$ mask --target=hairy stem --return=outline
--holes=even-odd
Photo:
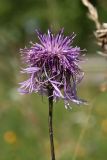
[[[51,154],[51,160],[55,160],[54,146],[53,133],[52,118],[53,120],[53,95],[52,97],[53,93],[53,90],[51,89],[50,88],[48,93],[49,99],[48,97],[49,105],[49,130],[50,140]]]

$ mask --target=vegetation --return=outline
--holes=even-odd
[[[107,107],[106,103],[107,97],[107,87],[106,83],[107,79],[106,64],[103,69],[104,60],[96,54],[97,46],[94,42],[93,32],[95,28],[94,23],[89,20],[86,15],[87,9],[82,4],[80,0],[15,0],[0,0],[0,73],[0,160],[36,160],[34,159],[43,160],[47,160],[50,156],[50,147],[47,121],[48,113],[47,102],[47,98],[36,95],[35,94],[23,96],[17,92],[18,84],[24,78],[19,74],[20,68],[20,63],[19,48],[24,48],[25,44],[29,44],[29,40],[35,41],[36,37],[34,31],[36,28],[40,28],[41,30],[45,31],[50,27],[56,32],[64,26],[66,34],[74,32],[78,35],[77,36],[75,43],[82,48],[87,48],[89,55],[99,57],[102,63],[95,66],[91,63],[93,61],[86,62],[87,68],[84,67],[86,75],[86,78],[78,88],[79,94],[83,98],[88,100],[90,104],[89,106],[83,106],[79,107],[74,105],[73,109],[69,111],[65,109],[62,101],[60,101],[54,105],[54,123],[55,141],[56,159],[59,160],[106,160],[107,140]],[[107,22],[107,8],[106,10],[107,0],[95,0],[94,3],[98,10],[100,19],[103,22]],[[96,59],[93,63],[97,63]],[[89,76],[89,82],[87,79]]]

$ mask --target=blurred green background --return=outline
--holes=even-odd
[[[81,97],[89,101],[89,106],[83,106],[79,107],[72,104],[73,109],[69,111],[65,109],[62,100],[54,105],[54,126],[56,158],[58,160],[106,160],[107,154],[107,67],[106,60],[102,57],[96,54],[97,48],[93,34],[95,27],[94,23],[87,18],[87,8],[82,5],[81,0],[0,0],[0,160],[46,160],[50,159],[50,148],[48,130],[48,105],[46,96],[42,100],[41,96],[35,94],[22,96],[17,91],[18,83],[22,81],[22,77],[20,74],[21,63],[19,49],[24,47],[26,45],[28,46],[30,40],[34,42],[37,38],[35,33],[35,29],[40,29],[44,32],[46,32],[48,28],[52,28],[53,31],[56,32],[63,27],[65,28],[65,34],[69,34],[73,32],[77,34],[74,44],[79,46],[88,50],[87,55],[89,58],[82,66],[85,72],[85,77],[82,83],[78,87],[78,92]],[[91,0],[98,10],[99,16],[101,22],[107,22],[107,0]]]

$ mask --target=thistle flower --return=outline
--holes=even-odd
[[[38,31],[36,31],[41,44],[37,43],[31,43],[31,47],[22,49],[20,51],[22,55],[23,62],[28,66],[20,72],[28,74],[29,78],[29,79],[21,83],[20,92],[24,94],[28,93],[37,92],[43,95],[52,96],[55,101],[59,99],[60,98],[64,100],[65,106],[66,108],[70,108],[70,106],[69,102],[73,102],[77,104],[85,103],[85,101],[77,97],[77,88],[76,90],[77,85],[82,79],[84,75],[84,72],[80,69],[79,64],[79,63],[82,59],[80,54],[82,50],[78,47],[74,47],[71,45],[75,36],[74,32],[71,36],[66,36],[66,38],[63,34],[63,29],[61,29],[61,31],[56,35],[52,34],[50,30],[49,29],[47,34],[43,34]],[[48,94],[49,90],[52,90],[51,95]]]

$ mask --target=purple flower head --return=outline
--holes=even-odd
[[[43,34],[36,30],[40,43],[31,43],[31,47],[22,49],[20,51],[22,55],[23,62],[28,66],[20,72],[28,74],[29,78],[29,79],[21,83],[20,92],[24,94],[27,93],[37,92],[43,95],[48,95],[48,92],[50,88],[52,91],[52,95],[51,95],[55,101],[60,98],[64,99],[65,106],[66,108],[70,108],[69,102],[73,102],[78,104],[85,103],[85,101],[77,97],[77,92],[76,87],[78,83],[82,80],[84,74],[82,70],[80,69],[78,63],[82,60],[80,54],[82,50],[78,47],[74,47],[71,45],[75,36],[74,32],[71,36],[66,36],[66,38],[63,34],[63,29],[61,29],[61,31],[56,35],[54,35],[49,29],[47,34]]]

